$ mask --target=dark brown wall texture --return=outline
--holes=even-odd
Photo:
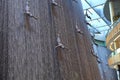
[[[30,11],[36,18],[37,16],[37,20],[33,19],[35,18],[30,17],[26,20],[25,12],[26,0],[0,0],[0,80],[101,80],[100,75],[98,68],[96,59],[92,54],[92,46],[89,33],[86,25],[80,0],[54,0],[61,6],[59,7],[52,4],[51,0],[29,0],[30,2],[29,7],[30,5]],[[56,49],[57,41],[57,34],[61,35],[60,36],[61,42],[67,49],[62,49],[64,48],[58,47]],[[81,34],[77,33],[76,28],[75,30],[76,24],[80,28],[83,33],[84,34]],[[25,25],[27,24],[28,26]]]

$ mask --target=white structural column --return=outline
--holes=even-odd
[[[109,1],[109,6],[110,12],[111,24],[113,24],[113,20],[114,12],[114,6],[113,1]]]

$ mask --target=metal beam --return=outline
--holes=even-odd
[[[105,25],[96,27],[97,28],[101,28],[109,25]]]
[[[105,4],[106,3],[104,3],[94,6],[91,7],[89,4],[90,8],[86,8],[85,10],[86,10],[97,7]]]
[[[97,11],[93,8],[92,7],[87,0],[85,0],[88,5],[96,12],[103,21],[107,24],[107,23],[100,15]],[[110,27],[109,24],[108,26]]]
[[[87,20],[88,22],[96,20],[101,19],[101,16],[100,18],[96,18],[91,20]],[[104,18],[103,16],[102,18]]]

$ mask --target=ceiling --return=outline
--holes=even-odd
[[[81,0],[82,2],[83,7],[84,11],[84,14],[86,18],[86,20],[88,24],[88,29],[90,30],[91,34],[95,36],[94,38],[100,40],[105,41],[106,37],[107,34],[110,28],[110,22],[105,18],[104,13],[104,9],[103,11],[104,7],[104,6],[107,0]]]

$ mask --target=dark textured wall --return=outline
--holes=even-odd
[[[30,0],[30,10],[32,14],[38,18],[37,20],[30,18],[29,26],[25,26],[26,22],[24,13],[25,11],[25,6],[26,0],[0,0],[1,7],[0,12],[0,30],[1,28],[0,37],[0,70],[1,70],[0,75],[0,80],[101,80],[101,79],[97,64],[96,59],[92,54],[92,47],[88,30],[85,23],[82,7],[80,1],[74,2],[76,1],[68,0],[55,0],[61,7],[54,6],[51,4],[51,0]],[[62,43],[69,49],[55,48],[57,44],[56,39],[59,32]],[[78,26],[83,32],[83,34],[81,34],[77,33],[75,28],[76,24],[76,22]]]
[[[8,72],[8,1],[4,0],[0,0],[0,80],[7,80]]]

